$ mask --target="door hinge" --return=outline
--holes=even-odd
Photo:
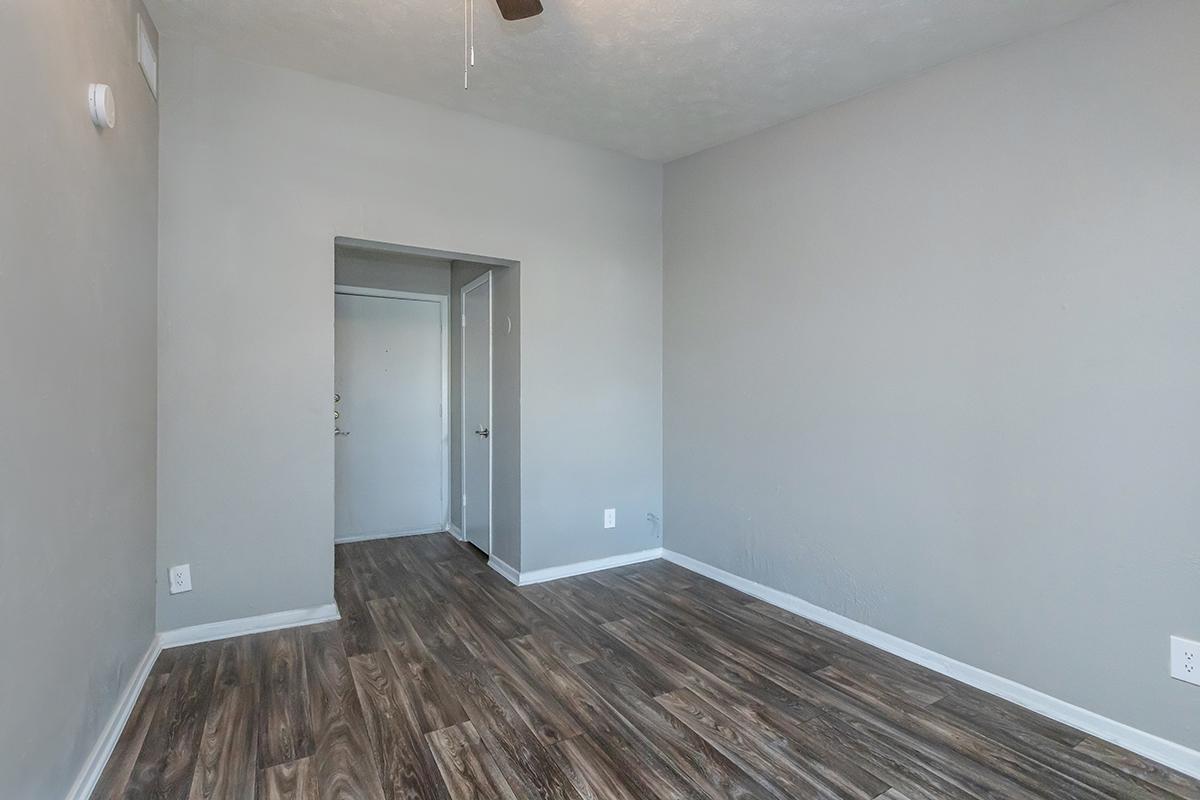
[[[462,506],[466,507],[467,503],[467,497],[464,493],[462,496]]]
[[[461,317],[461,327],[465,328],[466,326],[466,321],[465,312]]]

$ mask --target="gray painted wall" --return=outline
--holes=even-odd
[[[1200,102],[1200,3],[1162,0],[1126,3],[1051,33],[939,68],[921,77],[666,166],[665,206],[665,480],[666,546],[1094,711],[1193,747],[1200,746],[1200,690],[1167,677],[1168,634],[1200,638],[1200,315]]]
[[[343,285],[447,296],[450,290],[450,262],[390,252],[380,252],[338,245],[335,249],[335,284]]]
[[[250,64],[167,37],[162,48],[162,151],[159,301],[159,567],[191,563],[194,591],[172,597],[160,586],[157,623],[161,629],[328,603],[332,599],[333,443],[329,423],[332,386],[334,237],[341,236],[507,258],[521,263],[521,567],[531,569],[644,549],[657,542],[644,514],[661,508],[661,166],[291,71]],[[602,508],[619,507],[620,527],[602,530]]]
[[[12,117],[0,130],[0,412],[0,636],[4,654],[0,677],[0,797],[54,798],[66,795],[154,634],[155,468],[155,291],[158,123],[156,105],[135,61],[135,13],[142,6],[130,0],[19,0],[0,4],[0,74],[4,77],[4,108]],[[99,133],[90,122],[85,94],[92,81],[111,84],[117,103],[118,127]]]

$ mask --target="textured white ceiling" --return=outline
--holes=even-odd
[[[469,93],[462,89],[463,6],[460,0],[146,0],[157,25],[168,34],[194,39],[250,60],[292,68],[397,95],[418,99],[656,160],[670,160],[807,113],[954,58],[1064,23],[1116,0],[543,0],[545,14],[525,22],[503,22],[492,0],[475,0],[477,66]]]

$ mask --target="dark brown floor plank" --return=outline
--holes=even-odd
[[[303,644],[310,713],[315,737],[314,762],[320,797],[349,800],[383,800],[382,784],[351,671],[338,630],[328,626],[306,632]]]
[[[620,593],[611,591],[587,574],[544,584],[545,591],[557,595],[574,608],[592,625],[600,625],[637,614],[638,607],[629,601]]]
[[[253,796],[257,780],[256,713],[257,688],[253,683],[221,685],[219,680],[207,717],[194,770],[189,800],[212,800]]]
[[[491,679],[525,723],[529,730],[545,745],[550,745],[583,733],[577,720],[557,700],[552,693],[545,691],[540,673],[535,674],[506,647],[501,645],[491,649],[481,657],[489,672]]]
[[[491,754],[486,751],[477,732],[470,721],[462,724],[430,733],[427,737],[450,795],[455,800],[517,800],[517,796],[504,777]]]
[[[891,692],[904,694],[909,701],[921,705],[931,704],[961,685],[951,679],[922,668],[899,657],[762,601],[755,600],[742,606],[725,609],[732,615],[778,638],[785,646],[797,648],[829,664],[857,671],[861,675],[889,688]],[[783,625],[764,629],[764,617]]]
[[[784,670],[810,672],[828,665],[828,661],[816,653],[797,646],[795,641],[784,642],[761,630],[761,618],[748,618],[747,612],[738,604],[725,603],[719,607],[697,604],[693,599],[695,588],[689,588],[687,597],[656,591],[637,576],[614,577],[606,584],[615,592],[623,592],[637,598],[640,613],[662,619],[702,639],[708,645],[726,653],[735,652],[740,661],[749,653],[761,661],[767,661]]]
[[[651,660],[643,659],[601,627],[590,625],[582,615],[568,603],[547,590],[543,584],[520,590],[522,595],[532,601],[561,624],[571,629],[575,635],[584,641],[589,650],[595,654],[595,659],[612,663],[622,670],[631,682],[647,694],[652,695],[666,692],[678,687],[668,674]]]
[[[398,657],[395,651],[388,650],[386,654],[394,671],[397,701],[402,712],[417,732],[422,734],[468,721],[469,717],[459,701],[451,681],[442,666],[431,656],[406,660]]]
[[[645,797],[627,783],[620,768],[614,764],[603,748],[585,734],[555,744],[554,750],[561,755],[566,763],[566,772],[585,800],[641,800]]]
[[[385,647],[399,653],[401,658],[408,660],[425,658],[428,654],[428,650],[418,629],[418,625],[426,631],[426,638],[434,638],[433,629],[429,627],[427,621],[416,618],[399,598],[392,597],[368,601],[366,605],[376,628],[380,643]]]
[[[1002,776],[996,775],[950,749],[893,727],[867,713],[833,710],[817,718],[833,727],[832,737],[841,736],[842,750],[857,757],[861,765],[895,788],[899,788],[914,800],[1000,800],[1004,798],[1029,798],[1034,796]]]
[[[616,568],[604,572],[622,576],[643,576],[650,579],[665,592],[686,595],[690,593],[693,586],[707,579],[665,560],[654,560]]]
[[[550,752],[542,745],[494,682],[487,666],[475,660],[465,645],[459,643],[457,647],[440,649],[434,655],[446,670],[458,692],[458,697],[485,746],[493,755],[509,782],[520,797],[562,800],[578,800],[578,793]]]
[[[681,689],[654,699],[682,722],[720,751],[781,800],[799,797],[837,797],[819,784],[815,783],[794,764],[787,761],[775,753],[773,737],[743,725],[711,704],[689,689]]]
[[[1184,800],[1200,800],[1200,782],[1114,745],[1088,736],[1075,747],[1076,751],[1097,761],[1102,762]]]
[[[303,648],[300,631],[294,629],[265,633],[256,643],[260,661],[260,676],[258,720],[258,760],[260,769],[312,756],[314,745],[313,733],[309,712]]]
[[[549,643],[534,633],[526,636],[509,639],[505,643],[516,658],[530,671],[537,672],[559,668],[571,664],[577,664],[592,660],[590,656],[577,661],[557,650]]]
[[[669,714],[602,662],[590,662],[574,669],[547,673],[548,683],[587,725],[589,733],[604,744],[610,757],[619,765],[627,779],[641,790],[642,796],[700,798],[718,800],[769,797],[764,790],[718,752],[684,726],[675,724]]]
[[[389,800],[424,798],[434,800],[449,797],[418,720],[410,713],[411,703],[403,698],[408,691],[405,680],[397,677],[387,656],[382,654],[362,654],[350,658],[350,665],[379,772],[384,795]]]
[[[162,650],[158,655],[152,668],[152,675],[158,675],[169,674],[173,667],[182,648],[173,648]]]
[[[458,600],[458,607],[469,612],[476,617],[500,640],[527,635],[531,631],[512,615],[504,605],[493,602],[484,590],[474,579],[447,563],[439,563],[435,569],[445,580],[445,585],[453,588]]]
[[[257,779],[257,761],[259,666],[253,637],[243,636],[221,642],[212,698],[205,724],[191,786],[190,800],[207,800],[221,798],[248,797],[254,795]]]
[[[589,647],[586,641],[575,633],[570,627],[563,625],[522,593],[514,590],[510,584],[493,571],[487,570],[485,574],[475,576],[475,581],[489,601],[504,609],[508,616],[529,631],[531,635],[550,649],[557,658],[572,663],[581,663],[597,656]],[[508,639],[524,637],[501,637]]]
[[[762,726],[784,734],[783,742],[775,747],[787,761],[803,765],[803,770],[812,781],[825,786],[836,796],[850,798],[874,798],[890,788],[889,783],[861,765],[858,759],[838,746],[836,737],[831,736],[822,718],[800,720],[770,709],[757,720]]]
[[[179,649],[156,713],[125,789],[125,798],[160,798],[164,800],[182,800],[188,797],[204,725],[211,699],[221,647],[221,643],[208,643]]]
[[[377,630],[367,607],[366,602],[350,568],[335,568],[334,586],[335,598],[341,618],[339,627],[342,633],[344,647],[349,657],[363,653],[373,652],[379,648]]]
[[[158,708],[169,674],[169,669],[164,672],[155,672],[150,675],[139,696],[105,768],[91,796],[93,800],[106,800],[122,796]]]
[[[1003,704],[995,702],[980,703],[947,696],[934,704],[933,708],[964,724],[988,739],[1050,767],[1060,773],[1110,796],[1140,800],[1156,797],[1159,792],[1154,785],[1103,762],[1086,757],[1081,757],[1079,751],[1043,734],[1027,715],[1016,716]]]
[[[947,750],[973,762],[978,770],[1003,779],[1020,788],[1021,796],[1034,796],[1043,791],[1053,796],[1095,800],[1105,796],[1099,789],[1078,783],[1047,765],[989,740],[968,726],[958,723],[931,706],[921,707],[911,705],[897,698],[883,699],[869,682],[860,681],[836,667],[829,667],[815,673],[818,678],[852,700],[852,704],[843,704],[842,708],[853,708],[855,703],[875,720],[881,721],[912,738],[921,738],[942,748],[943,757]]]
[[[722,704],[747,717],[754,716],[758,705],[778,706],[803,719],[814,717],[820,710],[803,696],[791,692],[743,665],[703,648],[696,641],[678,633],[668,633],[665,626],[655,626],[641,621],[622,620],[602,626],[624,644],[647,659],[655,659],[659,665],[669,670],[677,687],[690,687],[715,698]]]
[[[361,542],[342,546],[348,550],[347,565],[357,588],[364,600],[373,600],[393,596],[395,583],[399,577],[389,574],[386,569],[381,569],[371,552],[371,542]]]
[[[319,800],[315,769],[311,757],[281,764],[259,771],[258,800]]]

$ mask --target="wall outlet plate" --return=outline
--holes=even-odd
[[[1171,650],[1170,671],[1173,678],[1196,685],[1200,685],[1200,642],[1188,640],[1180,637],[1171,636]]]
[[[616,528],[616,509],[604,509],[604,529]]]
[[[191,591],[192,587],[189,564],[184,564],[170,568],[169,573],[169,591],[172,595],[181,593]]]

